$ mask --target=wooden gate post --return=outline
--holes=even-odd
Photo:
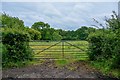
[[[64,59],[64,41],[62,41],[62,56]]]

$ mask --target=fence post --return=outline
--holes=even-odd
[[[64,41],[62,41],[62,56],[64,59]]]

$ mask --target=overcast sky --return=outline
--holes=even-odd
[[[104,23],[105,16],[110,17],[110,14],[111,16],[113,10],[117,12],[118,12],[118,3],[116,2],[2,2],[2,10],[0,12],[4,12],[10,15],[11,16],[18,17],[24,21],[25,26],[27,26],[31,27],[31,26],[34,22],[41,21],[48,23],[52,26],[51,27],[58,29],[60,28],[66,30],[75,30],[79,28],[81,26],[90,26],[94,24],[96,24],[93,20],[92,18],[94,18],[98,20],[99,22]]]

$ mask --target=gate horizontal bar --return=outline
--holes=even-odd
[[[29,46],[51,46],[53,44],[47,45],[41,45],[37,44],[35,45],[29,44]],[[78,46],[87,46],[89,45],[84,45],[80,44],[82,45],[75,45]],[[63,45],[66,46],[72,46],[70,45]],[[55,45],[58,46],[62,46],[60,45]]]
[[[79,50],[81,49],[72,48],[68,49],[70,48],[64,48],[64,50]],[[47,48],[45,48],[32,48],[32,50],[43,50]],[[58,48],[52,48],[49,50],[61,50]],[[87,48],[86,50],[88,50]]]
[[[31,40],[28,42],[57,42],[62,41],[60,42],[65,41],[75,41],[73,42],[78,41],[86,41],[84,40]]]
[[[63,52],[61,51],[43,51],[46,52]],[[63,51],[66,52],[81,52],[79,51]]]

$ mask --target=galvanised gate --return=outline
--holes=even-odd
[[[82,60],[83,58],[83,60],[88,58],[88,57],[86,53],[88,45],[89,44],[85,41],[68,41],[64,40],[60,41],[49,41],[43,40],[45,41],[31,41],[30,40],[29,45],[32,49],[35,55],[34,57],[37,59],[78,59]]]

